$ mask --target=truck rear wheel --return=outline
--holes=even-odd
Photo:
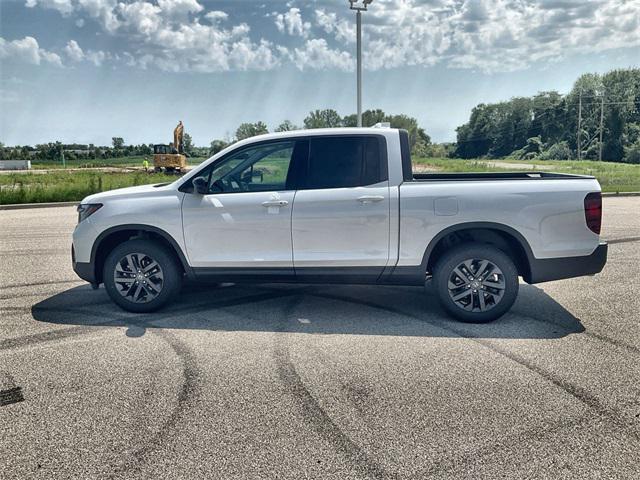
[[[140,313],[151,312],[157,310],[175,298],[180,289],[182,281],[182,272],[174,255],[161,245],[146,239],[133,239],[118,245],[108,256],[105,262],[103,272],[103,281],[106,289],[112,301],[127,311]]]
[[[516,299],[519,287],[517,270],[513,262],[504,252],[490,245],[478,244],[469,244],[457,247],[444,254],[434,267],[433,276],[434,287],[441,305],[450,315],[461,321],[471,323],[487,323],[504,315],[512,306]]]

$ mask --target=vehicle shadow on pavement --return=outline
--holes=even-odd
[[[230,332],[286,332],[306,334],[380,335],[401,336],[537,339],[553,339],[584,331],[584,327],[578,319],[538,287],[521,284],[519,298],[510,313],[490,324],[473,325],[452,321],[439,306],[430,288],[408,287],[332,285],[251,285],[201,286],[187,283],[176,302],[164,309],[151,314],[136,314],[125,312],[112,303],[103,288],[94,291],[88,285],[73,288],[50,297],[32,306],[32,316],[38,321],[71,326],[127,327],[126,336],[137,337],[144,335],[148,329],[193,329]]]

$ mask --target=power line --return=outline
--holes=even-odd
[[[580,91],[578,116],[577,131],[576,135],[577,137],[577,154],[578,160],[581,160],[581,133],[582,111],[582,91]]]
[[[603,139],[603,133],[604,127],[603,129],[604,117],[604,104],[605,106],[604,100],[604,96],[603,94],[602,99],[601,108],[599,134],[599,161],[602,161]]]
[[[640,100],[633,100],[635,101],[613,102],[604,102],[604,105],[631,105],[640,104]],[[603,103],[601,102],[591,102],[587,103],[583,102],[583,106],[586,105],[600,105]],[[564,105],[569,106],[575,106],[579,104],[575,103],[567,103]]]

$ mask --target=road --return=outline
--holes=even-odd
[[[69,263],[70,234],[76,221],[73,207],[0,211],[0,392],[0,478],[219,478],[224,479],[381,478],[637,478],[640,471],[640,215],[640,198],[606,198],[604,236],[611,241],[609,262],[601,275],[523,287],[513,311],[493,324],[474,326],[448,321],[429,289],[392,287],[279,285],[203,287],[186,286],[178,303],[161,312],[139,317],[116,309],[102,288],[95,291],[74,276]]]

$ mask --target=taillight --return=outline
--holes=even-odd
[[[602,211],[602,198],[600,192],[593,192],[586,195],[584,200],[584,204],[586,223],[589,229],[599,235],[601,231]]]

